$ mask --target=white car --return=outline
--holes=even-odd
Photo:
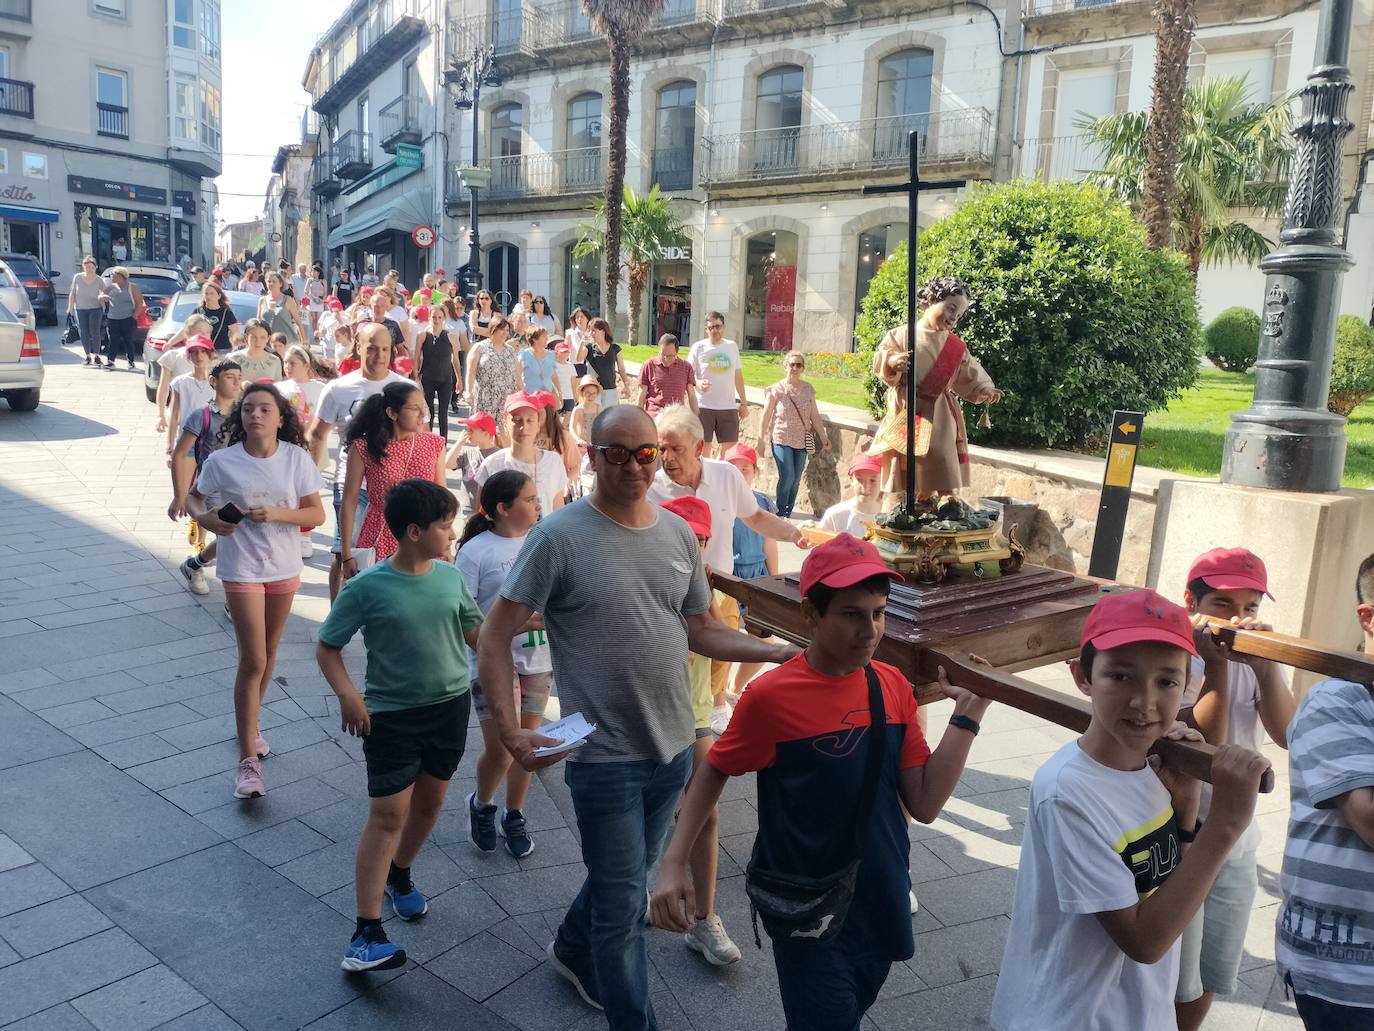
[[[30,330],[35,329],[35,314],[27,291],[20,280],[6,262],[0,260],[0,303]]]
[[[40,342],[36,330],[23,322],[5,306],[0,303],[0,392],[12,410],[20,412],[32,411],[38,408],[44,373]]]

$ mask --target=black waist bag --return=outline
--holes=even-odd
[[[766,869],[759,863],[757,838],[746,873],[746,892],[749,898],[756,945],[761,948],[758,926],[759,918],[771,939],[826,941],[838,935],[845,922],[855,891],[863,856],[863,833],[871,815],[886,749],[886,717],[881,688],[876,674],[869,664],[864,669],[868,690],[871,723],[864,778],[854,825],[854,857],[836,872],[818,877]]]

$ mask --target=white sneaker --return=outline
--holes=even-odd
[[[312,539],[309,535],[304,534],[300,535],[301,547],[301,557],[307,559],[312,557],[314,548]]]
[[[913,890],[909,892],[910,913],[915,916],[919,911],[919,902]]]
[[[724,734],[732,715],[732,709],[727,704],[713,707],[710,723],[710,730],[717,736]]]
[[[208,594],[210,589],[205,576],[203,568],[191,568],[189,557],[180,564],[180,571],[188,582],[188,587],[193,594],[203,596]]]
[[[696,921],[684,937],[685,943],[690,949],[701,954],[711,965],[722,966],[733,964],[741,959],[741,953],[739,949],[728,936],[719,917],[714,913],[701,920]]]

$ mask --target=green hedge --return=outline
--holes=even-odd
[[[1143,230],[1125,205],[1095,186],[1021,181],[974,188],[953,214],[928,228],[920,238],[919,281],[938,275],[959,277],[970,285],[974,305],[958,330],[1006,397],[992,412],[992,430],[981,430],[968,418],[970,436],[978,442],[1073,447],[1098,441],[1115,408],[1157,411],[1195,382],[1201,334],[1193,283],[1182,255],[1149,251]],[[856,333],[866,360],[886,330],[905,319],[907,250],[903,245],[879,270],[866,297]],[[886,388],[870,376],[870,407],[879,414]]]
[[[1204,329],[1204,354],[1215,365],[1224,371],[1247,372],[1257,360],[1260,329],[1260,318],[1252,309],[1237,306],[1225,309]]]
[[[1354,409],[1374,395],[1374,328],[1356,315],[1344,314],[1338,317],[1332,381],[1328,396],[1328,409],[1343,416],[1349,416]]]

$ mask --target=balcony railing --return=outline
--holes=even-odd
[[[0,77],[0,113],[34,119],[34,83]]]
[[[128,107],[113,105],[97,102],[97,131],[99,135],[124,139],[128,139]]]
[[[844,6],[844,0],[723,0],[723,16],[727,19],[782,12],[795,8],[828,7],[836,8]]]
[[[312,140],[319,135],[319,116],[313,109],[307,106],[302,112],[301,123],[301,141],[306,142]]]
[[[920,133],[920,160],[925,164],[959,164],[991,161],[993,146],[993,123],[991,113],[982,107],[799,127],[785,127],[712,137],[704,140],[705,164],[700,177],[703,182],[741,181],[827,174],[907,166],[908,134],[914,130]]]
[[[664,191],[676,191],[691,190],[694,185],[694,148],[688,147],[654,148],[651,158],[652,181]]]
[[[336,42],[327,43],[328,55],[322,62],[316,85],[316,109],[325,112],[333,110],[345,99],[362,88],[376,75],[378,70],[397,58],[426,31],[429,0],[377,0],[373,13],[364,21],[355,24]]]
[[[358,130],[350,130],[339,137],[332,145],[333,160],[332,171],[335,176],[348,179],[356,179],[368,173],[372,166],[371,150],[372,146],[372,134]]]
[[[1037,17],[1097,7],[1116,6],[1125,3],[1141,3],[1148,9],[1149,5],[1147,0],[1024,0],[1023,9],[1025,17]]]
[[[387,152],[394,151],[396,143],[419,143],[423,135],[421,124],[421,101],[419,97],[402,95],[382,108],[379,113],[380,146]]]
[[[530,56],[535,54],[546,35],[543,13],[532,4],[527,3],[513,9],[502,9],[492,16],[473,17],[450,23],[449,36],[451,43],[450,59],[459,63],[467,61],[475,49],[491,45],[497,57]]]
[[[28,22],[32,22],[32,0],[0,0],[0,17]]]
[[[1106,153],[1084,134],[1065,136],[1027,139],[1022,147],[1020,173],[1022,177],[1046,180],[1062,180],[1083,181],[1089,173],[1102,170],[1106,159]]]
[[[494,200],[513,200],[528,197],[552,197],[600,192],[603,185],[602,149],[594,147],[492,158],[482,162],[491,172],[491,179],[481,196]],[[455,165],[450,167],[446,182],[445,197],[448,204],[466,203],[468,194],[459,181]]]
[[[330,198],[338,195],[342,188],[343,184],[335,175],[333,169],[333,155],[326,149],[321,149],[312,161],[311,178],[311,187],[314,193],[325,198]]]
[[[538,44],[541,50],[583,45],[602,38],[592,26],[590,17],[583,10],[580,0],[545,5],[541,10],[537,21],[539,34]]]
[[[665,0],[662,10],[655,17],[652,24],[665,27],[696,23],[716,23],[718,19],[719,0]]]

